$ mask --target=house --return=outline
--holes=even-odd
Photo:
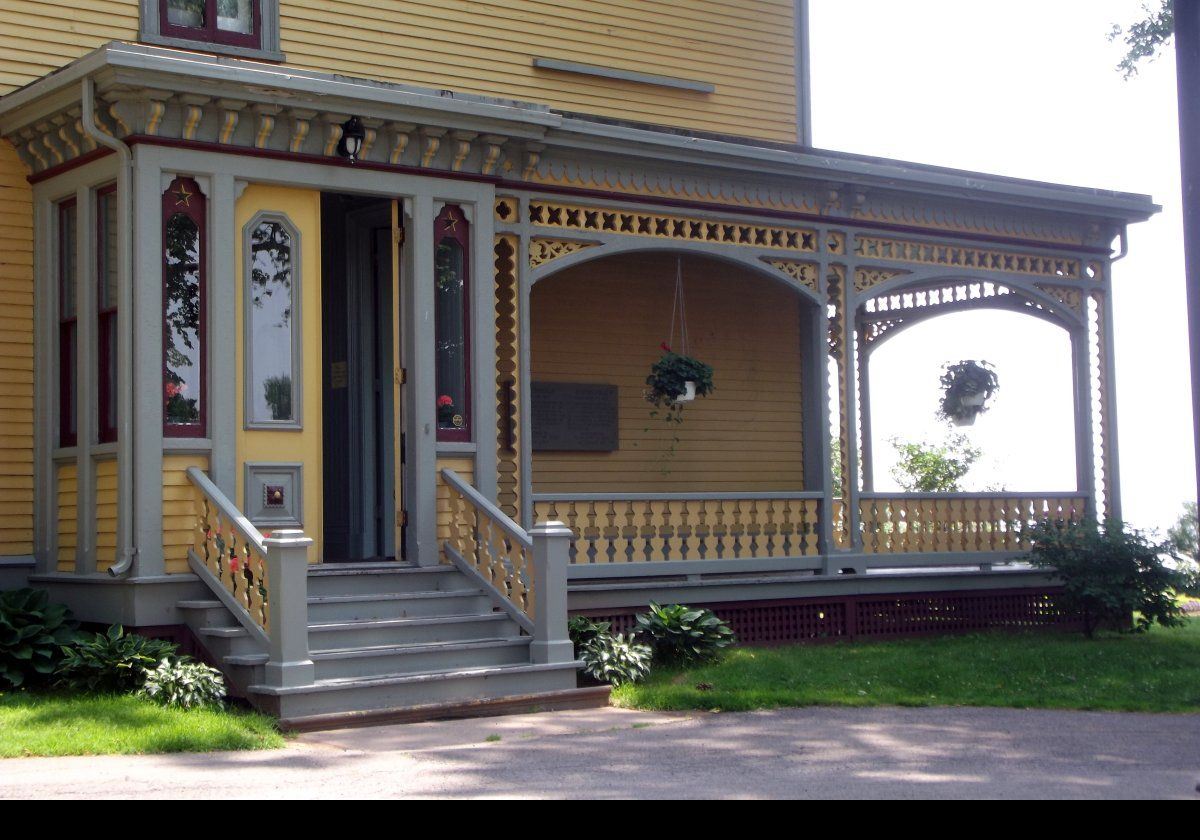
[[[624,621],[649,600],[713,604],[750,641],[898,634],[1059,621],[1049,579],[1012,563],[1030,522],[1120,511],[1112,380],[1111,244],[1157,210],[1148,197],[1011,179],[811,149],[805,1],[736,0],[720,3],[525,1],[506,4],[284,0],[85,0],[69,5],[10,0],[0,18],[0,289],[3,294],[0,573],[7,584],[44,586],[83,618],[164,633],[186,626],[251,700],[297,724],[427,705],[591,701],[577,690],[564,624],[568,610]],[[933,316],[983,306],[1049,320],[1071,337],[1077,482],[1067,490],[925,495],[873,492],[865,359],[893,333]],[[647,371],[669,340],[716,368],[717,391],[687,408],[683,425],[661,423],[642,399]],[[830,468],[830,416],[841,462]]]

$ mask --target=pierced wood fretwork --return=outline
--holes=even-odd
[[[863,235],[857,235],[855,253],[858,257],[986,271],[993,271],[1047,277],[1079,279],[1081,275],[1081,265],[1078,259],[970,247],[922,242]]]
[[[1058,301],[1073,312],[1081,315],[1083,311],[1083,293],[1079,288],[1068,286],[1062,286],[1046,284],[1037,284],[1037,288]]]
[[[594,243],[536,237],[530,240],[529,255],[529,267],[535,269],[558,258],[589,248],[596,247]]]
[[[497,236],[494,244],[495,322],[496,360],[497,504],[504,513],[514,519],[518,517],[521,493],[520,444],[519,358],[518,327],[519,323],[517,269],[518,239],[511,236]]]
[[[819,292],[819,263],[804,261],[768,259],[764,261],[790,277],[799,284],[809,289],[815,293]]]
[[[662,213],[646,212],[535,200],[529,203],[529,221],[535,226],[602,233],[610,233],[670,240],[726,244],[759,248],[813,253],[817,251],[818,236],[815,229],[724,221]]]
[[[867,267],[856,268],[854,274],[854,283],[855,291],[860,292],[866,291],[899,276],[910,275],[910,271],[898,269],[890,269]]]
[[[849,446],[851,435],[846,372],[848,362],[846,340],[846,271],[843,265],[831,265],[826,278],[827,296],[828,341],[830,357],[834,365],[833,377],[838,409],[838,426],[840,485],[844,492],[850,487],[852,476]],[[850,547],[850,533],[849,518],[843,504],[838,499],[835,503],[834,517],[832,522],[834,543],[839,548]]]

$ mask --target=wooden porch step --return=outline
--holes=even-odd
[[[308,609],[310,624],[354,620],[463,615],[492,611],[491,601],[481,588],[445,590],[436,590],[398,593],[381,593],[309,596]]]
[[[464,641],[475,639],[510,637],[518,635],[519,629],[514,621],[504,612],[486,612],[466,615],[446,615],[426,617],[315,623],[309,625],[310,651],[316,651],[398,644]]]

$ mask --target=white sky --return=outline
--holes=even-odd
[[[1142,16],[1140,0],[1010,0],[1002,4],[936,0],[811,0],[814,144],[820,147],[1066,184],[1151,194],[1164,211],[1149,222],[1130,226],[1130,255],[1113,266],[1119,447],[1125,519],[1138,526],[1164,528],[1174,522],[1185,499],[1195,499],[1173,50],[1125,82],[1115,67],[1124,50],[1106,38],[1114,23],[1126,25]],[[1069,352],[1065,334],[1034,318],[976,313],[912,328],[880,351],[871,371],[877,457],[890,450],[886,438],[938,431],[932,419],[941,362],[982,357],[996,364],[1002,387],[993,410],[980,417],[971,433],[986,459],[968,479],[972,490],[994,484],[1013,490],[1070,488],[1074,479],[1069,396],[1050,393],[1068,387]],[[886,463],[876,468],[877,488],[889,489]]]

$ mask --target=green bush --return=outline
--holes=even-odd
[[[15,687],[23,685],[27,680],[45,677],[53,672],[61,656],[62,646],[72,643],[76,637],[76,625],[67,606],[49,603],[49,595],[45,590],[25,589],[0,592],[0,683]]]
[[[681,605],[659,606],[651,601],[648,613],[638,615],[636,633],[650,645],[655,662],[670,665],[682,665],[713,660],[718,657],[721,650],[736,643],[736,637],[727,624],[707,609],[695,609]]]
[[[1082,618],[1085,633],[1090,639],[1098,628],[1109,627],[1126,632],[1143,632],[1156,623],[1165,626],[1177,626],[1185,620],[1174,593],[1186,584],[1183,575],[1164,561],[1164,557],[1178,561],[1171,542],[1154,543],[1138,530],[1127,529],[1120,521],[1110,521],[1102,527],[1093,519],[1079,523],[1045,521],[1031,528],[1032,550],[1029,560],[1035,566],[1053,569],[1063,585],[1062,605]]]
[[[112,625],[103,633],[85,634],[72,646],[63,648],[63,659],[57,673],[60,684],[70,689],[97,692],[126,692],[138,690],[144,682],[146,673],[162,661],[176,654],[177,645],[166,641],[154,640],[135,634],[126,634],[121,625]]]
[[[224,681],[219,671],[209,666],[184,657],[177,659],[165,659],[145,674],[145,681],[139,693],[167,707],[186,708],[220,707],[226,694]]]
[[[606,635],[611,635],[610,630],[611,626],[610,622],[596,622],[584,616],[572,616],[568,623],[568,630],[569,636],[574,645],[577,657],[579,656],[582,646],[599,636]]]
[[[585,672],[597,680],[616,686],[626,683],[637,683],[649,673],[652,659],[652,652],[649,646],[636,642],[632,636],[603,632],[591,638],[581,646],[579,655],[585,664]]]

